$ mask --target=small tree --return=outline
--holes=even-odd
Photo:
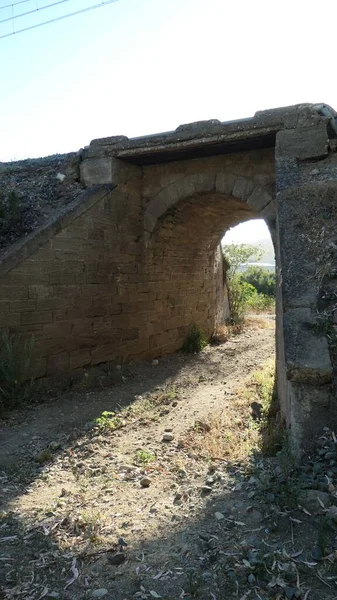
[[[248,283],[254,287],[258,293],[270,297],[275,298],[276,290],[276,274],[261,266],[255,266],[251,265],[241,275],[242,280]]]
[[[226,274],[227,278],[230,313],[230,320],[232,324],[238,324],[242,322],[244,318],[245,308],[250,297],[256,292],[254,287],[247,282],[242,280],[239,270],[240,266],[251,261],[259,261],[263,255],[263,250],[259,248],[246,244],[235,245],[235,244],[224,246],[223,250],[224,258],[227,268]]]

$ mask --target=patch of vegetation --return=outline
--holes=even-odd
[[[135,462],[139,465],[140,465],[144,466],[149,464],[154,461],[156,457],[155,453],[149,450],[143,449],[141,449],[136,451],[135,458]]]
[[[275,298],[276,292],[276,276],[275,272],[270,272],[267,268],[260,266],[256,266],[250,265],[241,275],[241,279],[251,285],[256,289],[257,293],[271,298]]]
[[[33,379],[27,384],[32,365],[32,353],[34,346],[34,338],[25,339],[19,334],[13,334],[6,330],[1,334],[0,345],[0,411],[12,409],[24,401],[28,399],[32,389]]]
[[[275,291],[276,285],[275,274],[270,272],[262,267],[249,266],[245,272],[240,272],[240,267],[245,264],[251,261],[258,261],[262,256],[262,250],[253,246],[245,244],[237,245],[232,244],[224,247],[224,260],[226,267],[226,276],[227,280],[230,312],[229,324],[242,324],[245,318],[245,314],[250,311],[256,312],[271,311],[275,309]]]
[[[94,422],[96,426],[98,426],[101,431],[113,430],[122,426],[124,422],[123,418],[119,415],[112,411],[103,411],[100,417],[96,418]]]
[[[206,338],[202,329],[195,324],[192,324],[181,349],[182,352],[187,353],[199,353],[204,349],[207,344]]]

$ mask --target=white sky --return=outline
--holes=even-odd
[[[0,40],[0,161],[39,156],[78,149],[90,143],[93,138],[121,134],[133,136],[174,129],[180,124],[203,119],[217,118],[223,121],[251,116],[258,110],[305,102],[324,102],[337,108],[337,87],[334,83],[334,58],[326,53],[327,43],[332,40],[329,23],[336,13],[336,0],[326,0],[323,5],[312,4],[306,0],[285,0],[278,2],[267,0],[235,0],[120,0],[103,8]],[[17,29],[95,4],[96,0],[69,0],[59,6],[17,19],[13,23]],[[29,0],[14,8],[15,15],[52,3],[52,0]],[[10,0],[0,0],[0,21],[10,17],[12,9],[2,9]],[[12,31],[13,22],[0,22],[0,35]]]
[[[226,233],[222,241],[223,244],[238,244],[245,243],[249,244],[257,240],[261,240],[270,237],[269,229],[264,220],[258,219],[244,222],[234,227],[229,229]]]

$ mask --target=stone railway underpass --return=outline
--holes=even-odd
[[[259,112],[253,117],[233,122],[205,121],[179,126],[175,131],[133,139],[120,136],[97,139],[66,163],[65,175],[58,173],[58,184],[66,190],[69,181],[80,183],[83,188],[75,200],[4,251],[0,260],[0,328],[34,337],[34,364],[37,376],[43,377],[109,361],[123,362],[138,359],[149,359],[179,350],[192,323],[196,323],[210,336],[225,317],[224,278],[220,241],[228,228],[248,219],[263,218],[268,225],[275,245],[277,272],[277,382],[282,414],[298,447],[305,446],[324,425],[337,425],[336,387],[337,376],[337,113],[327,105],[304,104]],[[48,158],[0,165],[0,178],[26,170],[28,180],[43,174]]]

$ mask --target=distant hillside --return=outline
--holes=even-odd
[[[266,237],[248,244],[254,247],[261,248],[263,252],[263,255],[260,260],[256,262],[252,260],[252,264],[259,264],[270,265],[271,267],[275,267],[275,262],[274,247],[272,241],[270,237]]]
[[[260,247],[263,251],[264,252],[263,256],[259,262],[263,263],[267,263],[274,264],[275,262],[274,247],[271,238],[263,238],[265,239],[258,240],[250,244],[255,247]]]

